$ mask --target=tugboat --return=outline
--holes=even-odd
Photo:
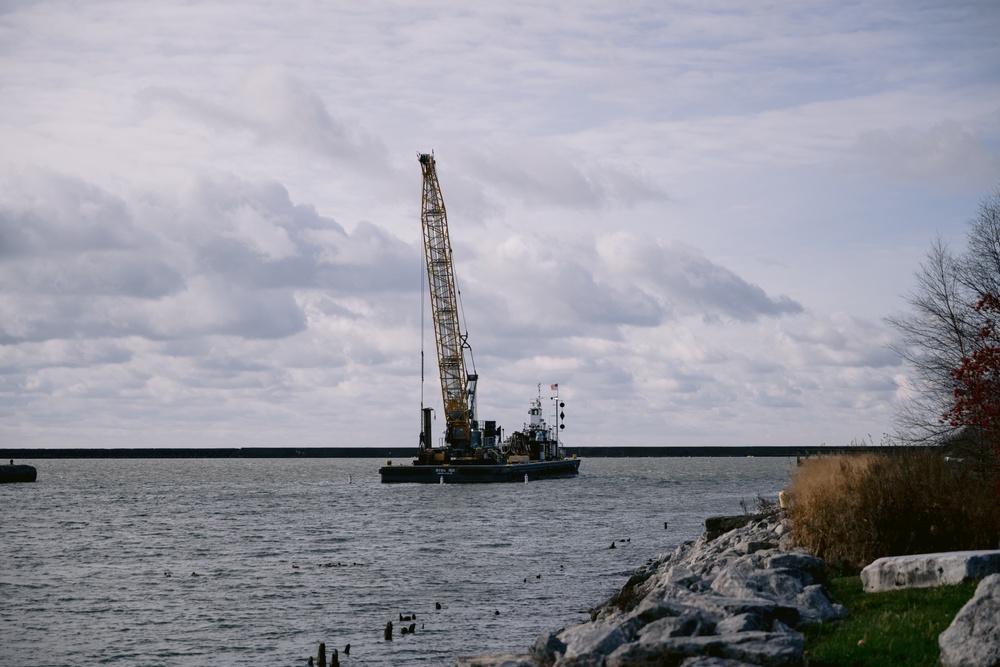
[[[444,436],[435,447],[431,426],[434,408],[421,406],[421,427],[418,456],[409,465],[388,463],[379,470],[382,483],[458,483],[523,482],[545,478],[571,477],[577,475],[580,462],[575,456],[567,459],[559,445],[558,434],[564,423],[553,429],[543,419],[541,384],[529,407],[529,420],[522,429],[505,437],[495,421],[478,421],[476,409],[476,390],[478,378],[474,365],[470,373],[466,361],[466,351],[471,360],[471,349],[460,327],[458,298],[445,208],[438,181],[433,154],[419,154],[423,176],[422,222],[431,311],[434,326],[445,421]],[[556,394],[557,423],[562,419],[562,403]],[[558,384],[550,387],[558,393]]]

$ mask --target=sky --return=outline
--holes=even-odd
[[[841,445],[881,441],[909,384],[884,317],[904,312],[914,274],[936,237],[960,250],[968,221],[1000,182],[1000,8],[998,2],[634,0],[527,1],[199,2],[0,0],[0,445],[11,447],[417,446],[421,403],[441,411],[432,333],[423,295],[419,153],[434,152],[448,217],[464,320],[479,380],[479,416],[516,430],[540,388],[551,421],[554,382],[565,405],[564,445]]]

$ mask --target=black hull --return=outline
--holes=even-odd
[[[0,483],[36,482],[37,477],[37,471],[33,466],[25,465],[0,465]]]
[[[418,483],[433,484],[522,482],[543,479],[572,477],[578,475],[579,459],[560,459],[556,460],[505,464],[446,464],[423,465],[416,464],[390,465],[383,466],[379,471],[382,483]]]

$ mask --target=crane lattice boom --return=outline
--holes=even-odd
[[[456,283],[445,206],[436,174],[434,155],[422,153],[419,157],[423,175],[422,224],[431,309],[436,341],[438,363],[446,424],[446,441],[453,446],[467,447],[471,439],[470,413],[463,339],[460,327]]]

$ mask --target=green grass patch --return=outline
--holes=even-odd
[[[938,635],[948,627],[958,612],[973,595],[979,582],[971,581],[959,585],[933,588],[915,588],[879,593],[864,593],[859,576],[835,578],[829,587],[834,599],[848,607],[849,615],[845,620],[811,627],[805,631],[806,666],[811,667],[878,667],[893,665],[936,667],[939,663]]]

